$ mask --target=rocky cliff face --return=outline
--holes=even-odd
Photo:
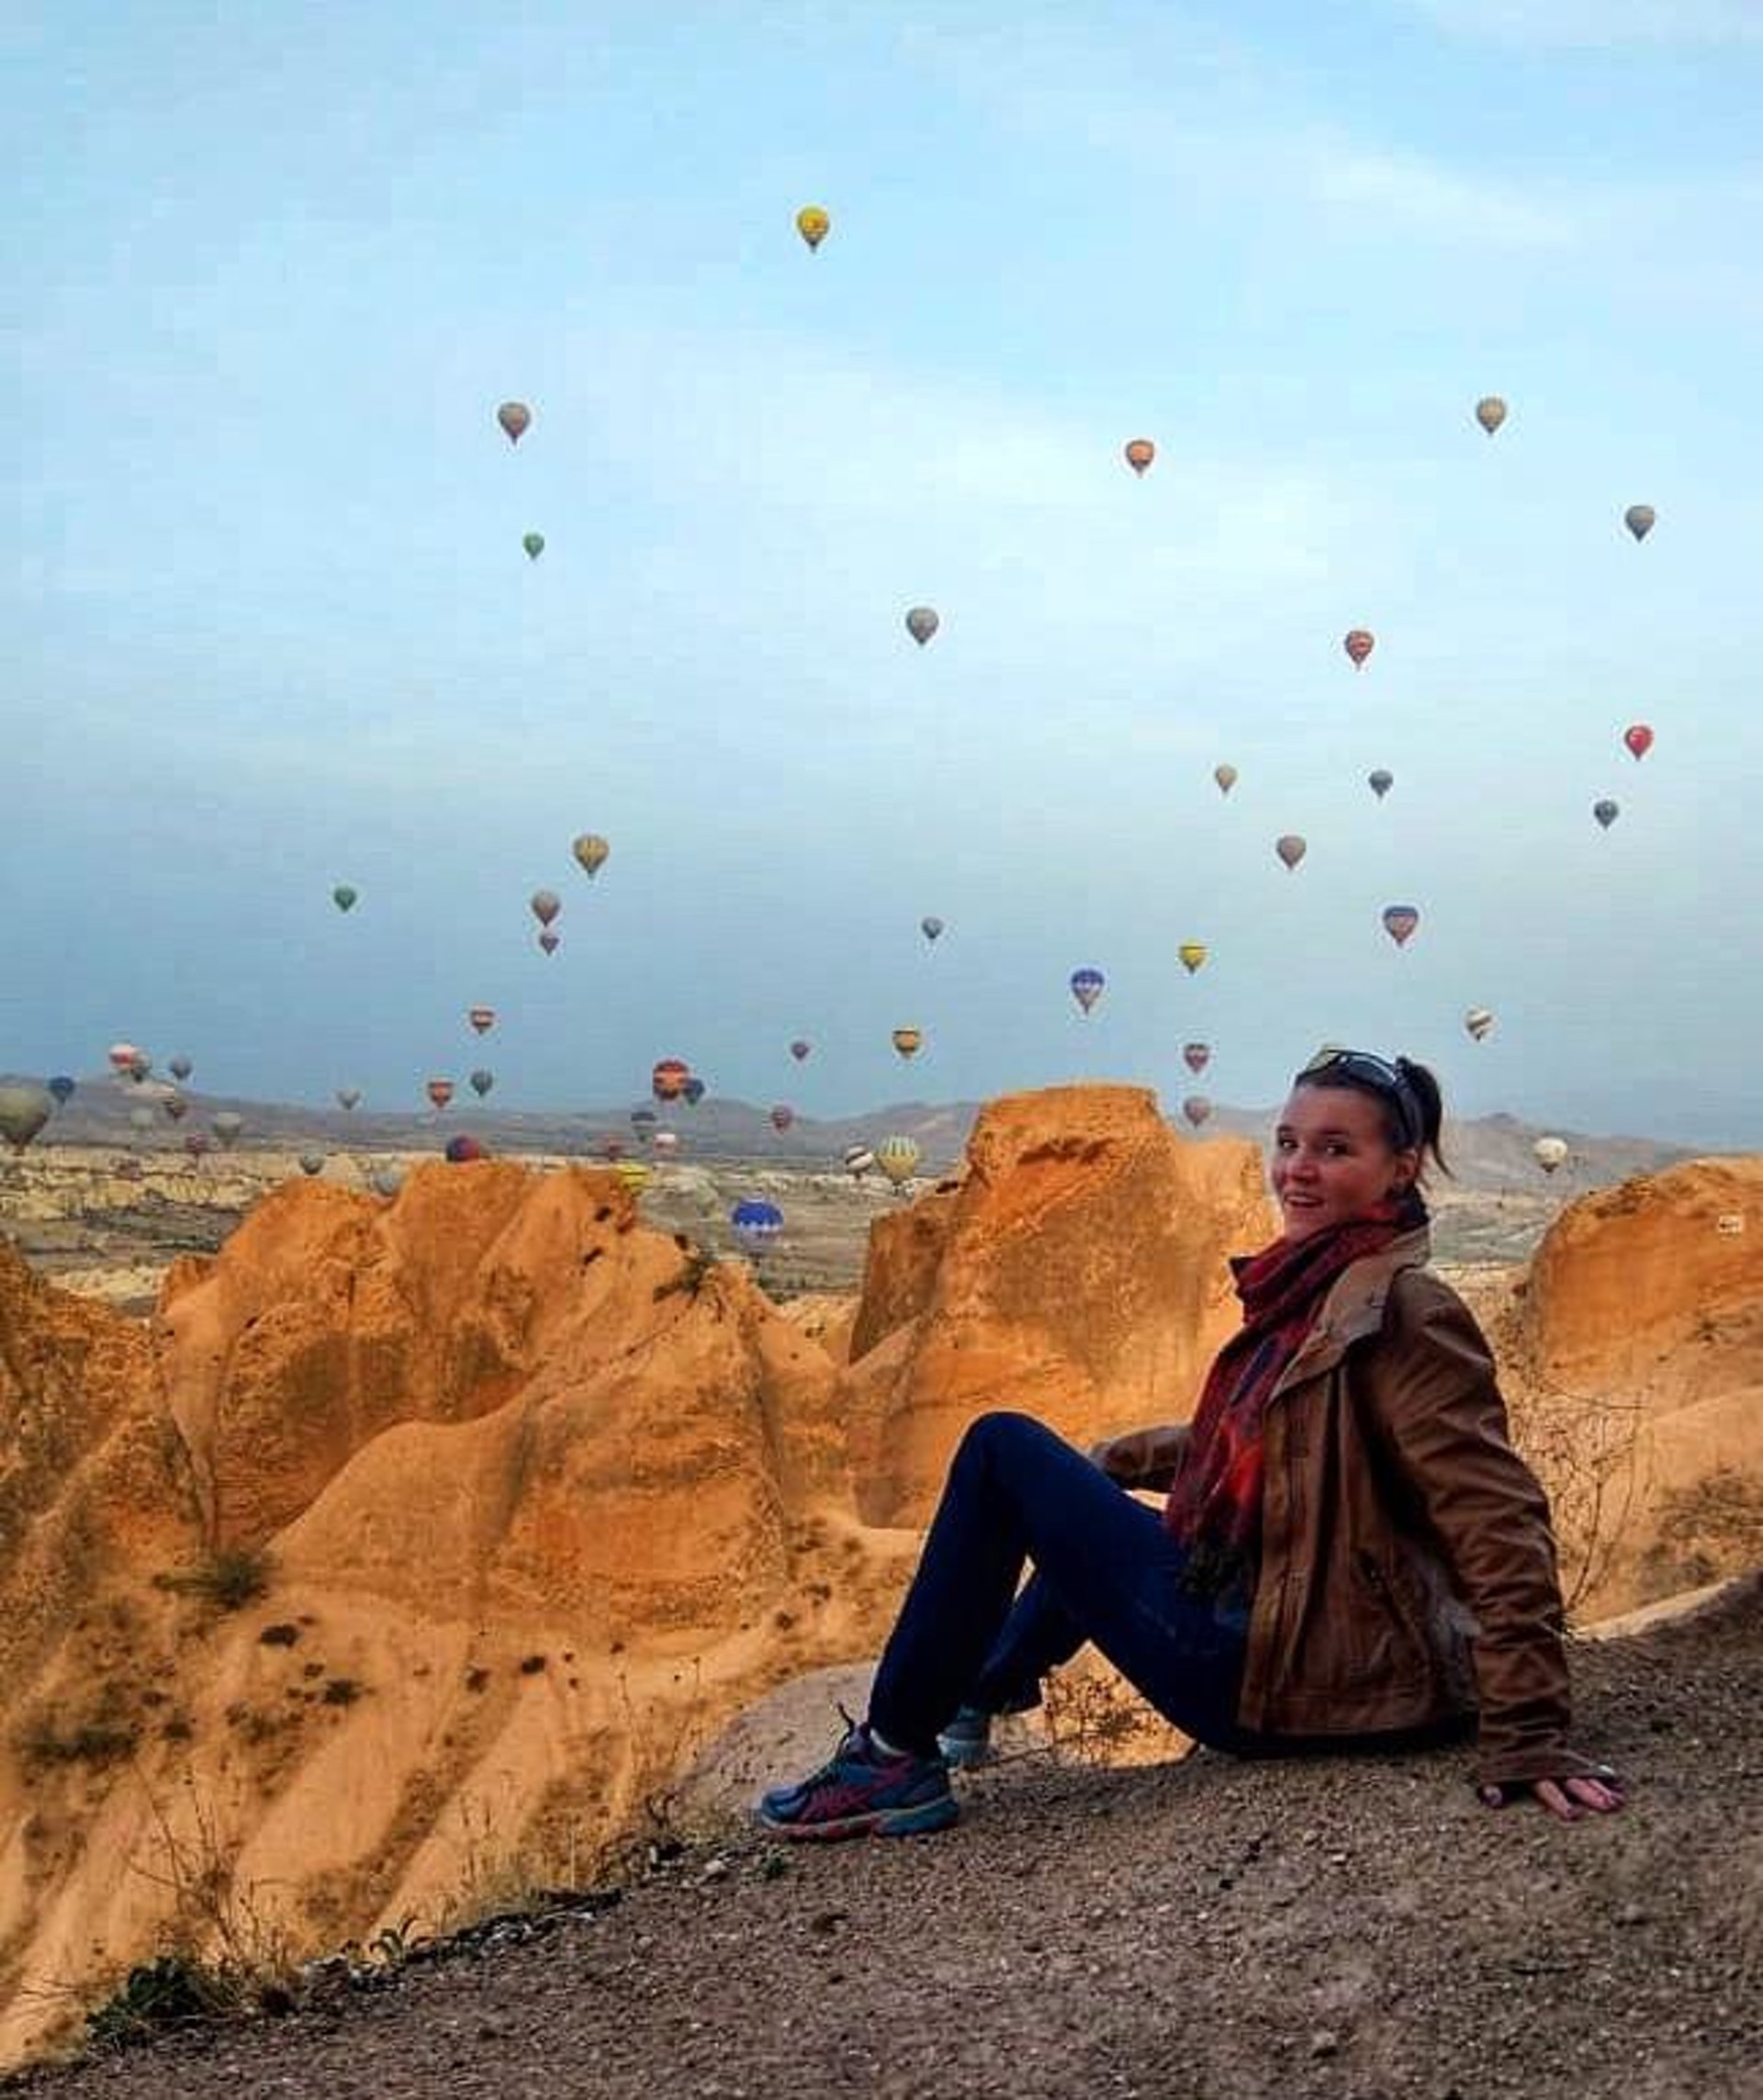
[[[1186,1142],[1167,1129],[1148,1089],[1086,1086],[1003,1097],[981,1112],[960,1184],[874,1227],[861,1303],[838,1403],[849,1432],[859,1510],[871,1523],[923,1523],[963,1427],[986,1409],[1012,1408],[1038,1415],[1078,1444],[1141,1422],[1186,1419],[1209,1357],[1240,1317],[1226,1257],[1263,1243],[1275,1232],[1257,1151],[1243,1140]]]

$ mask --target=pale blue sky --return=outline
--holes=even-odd
[[[1150,6],[126,6],[12,8],[0,116],[17,225],[0,268],[21,417],[6,427],[6,819],[0,834],[0,1068],[92,1072],[116,1036],[197,1060],[198,1086],[314,1101],[352,1082],[377,1106],[419,1106],[423,1077],[491,1063],[501,1106],[634,1100],[657,1055],[685,1055],[720,1090],[823,1114],[1090,1075],[1190,1091],[1180,1043],[1209,1038],[1220,1099],[1265,1103],[1323,1037],[1432,1058],[1457,1109],[1760,1146],[1762,681],[1763,7],[1736,0],[1391,0]],[[524,900],[542,882],[564,894],[560,953],[541,957]],[[567,856],[584,828],[614,848],[591,887]],[[1065,989],[1083,963],[1110,980],[1087,1022]],[[1399,954],[1377,920],[1392,900],[1425,914]],[[807,201],[835,217],[813,257],[791,223]],[[492,421],[505,397],[535,410],[514,450]],[[1484,392],[1512,405],[1492,443],[1470,419]],[[1362,676],[1339,649],[1355,623],[1380,638]],[[902,626],[917,601],[945,623],[925,651]],[[1119,455],[1140,433],[1161,448],[1142,483]],[[888,1045],[903,1021],[927,1033],[909,1071]],[[1637,767],[1618,739],[1639,718],[1658,741]],[[462,1018],[480,1000],[503,1016],[485,1047]],[[1294,876],[1272,853],[1286,829],[1311,843]],[[1636,500],[1660,516],[1640,547],[1620,521]],[[1460,1016],[1485,1003],[1499,1025],[1475,1046]],[[1189,980],[1173,949],[1194,937],[1214,958]]]

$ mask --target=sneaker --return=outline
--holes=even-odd
[[[984,1709],[964,1704],[938,1736],[938,1747],[947,1765],[953,1769],[968,1769],[988,1761],[994,1754],[990,1737],[994,1716]]]
[[[914,1836],[942,1829],[956,1821],[960,1811],[949,1784],[948,1769],[942,1759],[922,1757],[908,1752],[889,1757],[874,1747],[866,1724],[851,1727],[827,1763],[799,1783],[769,1789],[759,1803],[757,1815],[763,1827],[783,1838],[831,1840],[859,1836]]]

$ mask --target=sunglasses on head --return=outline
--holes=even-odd
[[[1297,1075],[1299,1082],[1326,1079],[1373,1093],[1391,1103],[1398,1114],[1404,1145],[1420,1145],[1424,1140],[1424,1118],[1419,1096],[1400,1066],[1373,1053],[1324,1045]]]

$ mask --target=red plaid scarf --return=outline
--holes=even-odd
[[[1310,1331],[1327,1292],[1352,1263],[1387,1248],[1398,1236],[1424,1221],[1424,1208],[1413,1196],[1359,1218],[1294,1242],[1281,1239],[1253,1256],[1234,1258],[1231,1266],[1244,1311],[1242,1326],[1215,1357],[1193,1420],[1184,1459],[1168,1498],[1163,1519],[1172,1535],[1190,1549],[1182,1588],[1191,1594],[1216,1597],[1231,1616],[1246,1616],[1258,1568],[1263,1459],[1263,1417],[1273,1389]]]

